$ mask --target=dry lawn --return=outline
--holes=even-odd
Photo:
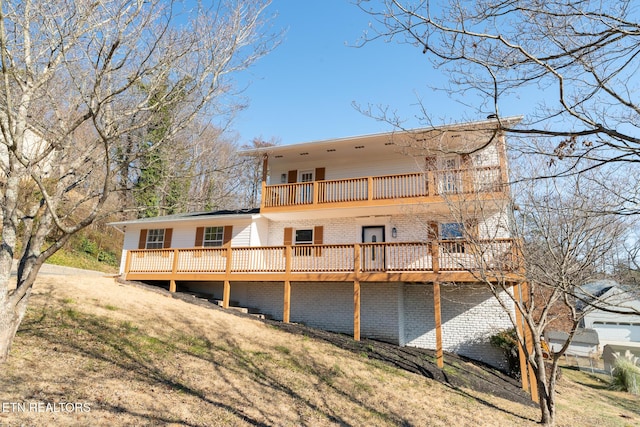
[[[538,417],[537,409],[469,390],[457,390],[440,383],[304,336],[289,334],[258,321],[239,317],[221,310],[200,307],[140,288],[116,283],[111,278],[87,277],[41,276],[35,288],[28,314],[15,341],[10,359],[0,372],[0,426],[130,425],[223,426],[364,426],[391,425],[414,426],[534,426]],[[604,427],[640,425],[640,403],[628,394],[605,390],[606,386],[583,374],[568,371],[560,387],[560,426],[597,425]],[[84,405],[76,411],[64,403]],[[28,407],[40,403],[39,411]]]

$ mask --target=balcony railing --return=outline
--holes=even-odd
[[[469,243],[459,240],[432,242],[376,243],[321,245],[305,245],[262,247],[165,249],[151,250],[129,250],[125,274],[147,275],[150,281],[158,273],[171,274],[174,280],[180,280],[180,276],[214,276],[228,280],[239,274],[265,274],[265,280],[269,280],[269,273],[279,273],[291,275],[302,274],[309,276],[304,280],[315,280],[308,275],[316,274],[319,281],[324,273],[354,273],[449,272],[471,271],[482,269],[494,271],[511,271],[515,269],[517,260],[514,254],[513,242],[510,238]]]
[[[416,173],[331,180],[265,186],[263,190],[263,207],[273,207],[307,205],[318,205],[335,203],[356,202],[462,194],[483,193],[501,191],[504,185],[500,165],[474,168],[439,170]]]

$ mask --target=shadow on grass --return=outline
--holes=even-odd
[[[298,324],[286,324],[274,321],[266,321],[275,328],[321,340],[369,359],[380,361],[398,369],[408,371],[442,383],[457,392],[488,407],[527,421],[536,421],[500,407],[478,396],[469,393],[463,389],[468,388],[483,393],[489,394],[532,407],[537,407],[528,394],[521,389],[516,381],[475,361],[450,353],[445,354],[445,370],[438,368],[435,362],[435,351],[412,347],[402,347],[379,341],[364,339],[360,341],[355,341],[348,335],[324,331]]]
[[[65,307],[60,309],[46,308],[39,312],[29,311],[18,332],[22,336],[33,336],[44,340],[58,351],[69,350],[91,359],[108,363],[120,368],[139,381],[145,382],[150,386],[164,386],[176,391],[195,397],[205,403],[224,410],[248,424],[256,426],[265,426],[269,425],[252,418],[239,407],[213,400],[201,391],[175,378],[158,367],[155,359],[166,355],[181,352],[181,349],[172,343],[141,333],[135,325],[129,322],[117,323],[107,318],[84,313],[71,307]],[[173,419],[158,414],[138,413],[126,407],[97,401],[96,406],[113,413],[125,413],[157,424],[178,422],[182,425],[197,426],[178,419]]]
[[[162,386],[195,398],[207,405],[221,409],[243,423],[256,426],[278,425],[283,422],[275,405],[264,405],[263,399],[276,397],[281,393],[297,401],[295,407],[300,425],[304,425],[310,413],[337,425],[346,426],[355,425],[329,402],[320,403],[296,390],[277,370],[283,367],[302,372],[305,378],[312,378],[311,383],[317,383],[333,390],[338,394],[374,417],[395,425],[411,425],[404,417],[385,408],[376,408],[360,399],[348,388],[343,390],[333,384],[336,377],[342,375],[340,371],[324,366],[310,354],[292,356],[286,347],[265,348],[264,352],[244,350],[239,342],[230,337],[213,342],[204,336],[192,336],[168,328],[161,338],[148,335],[131,322],[119,322],[106,317],[83,312],[76,306],[63,302],[61,307],[50,307],[29,311],[18,333],[26,338],[35,337],[45,341],[50,349],[73,352],[91,360],[108,364],[123,371],[125,378],[145,383],[150,388]],[[192,357],[205,361],[212,370],[208,375],[215,375],[231,388],[234,396],[239,396],[232,405],[216,398],[215,392],[202,390],[180,377],[179,370],[172,371],[171,363],[160,363],[177,357]],[[166,413],[140,411],[131,406],[102,401],[94,403],[97,407],[115,414],[127,414],[143,423],[161,424],[174,423],[195,426]],[[258,387],[259,392],[269,395],[260,397],[246,391],[246,387]],[[190,319],[186,317],[173,320],[189,325]],[[237,384],[237,378],[247,379],[243,383]],[[242,409],[251,407],[251,412]]]
[[[508,410],[501,408],[478,396],[466,392],[464,388],[492,395],[530,407],[538,407],[522,389],[517,381],[482,363],[457,355],[449,353],[445,353],[445,371],[435,365],[435,351],[412,347],[403,347],[383,342],[365,339],[355,342],[351,336],[308,327],[300,324],[290,323],[286,324],[278,321],[264,320],[261,321],[277,329],[315,339],[321,340],[365,358],[379,361],[398,369],[418,374],[430,379],[438,381],[463,395],[484,405],[519,418],[530,420]],[[157,287],[135,282],[134,285],[200,306],[215,310],[223,310],[209,301],[199,299],[179,292],[171,293]],[[256,319],[250,315],[224,310],[226,313],[239,317]],[[400,417],[396,422],[402,422]]]
[[[617,406],[634,413],[640,415],[640,399],[636,396],[630,393],[623,392],[609,393],[603,393],[603,391],[612,391],[610,380],[605,379],[601,376],[597,375],[581,370],[578,367],[572,366],[561,368],[566,372],[571,371],[570,375],[572,381],[594,391],[598,395],[600,399],[609,403],[613,406]]]

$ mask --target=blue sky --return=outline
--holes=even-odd
[[[427,125],[416,118],[421,114],[416,104],[420,98],[437,123],[485,118],[474,116],[475,112],[449,99],[445,93],[432,91],[429,86],[446,84],[446,78],[438,71],[434,70],[418,48],[393,42],[389,43],[379,40],[360,48],[354,48],[372,18],[348,0],[303,1],[299,0],[273,0],[269,12],[278,14],[273,26],[287,29],[281,45],[261,60],[240,78],[239,82],[252,81],[245,93],[250,107],[238,115],[233,127],[238,134],[240,144],[246,144],[256,137],[268,140],[274,138],[284,145],[289,144],[389,131],[391,126],[368,117],[357,111],[352,104],[388,106],[406,120],[405,127],[418,127]]]

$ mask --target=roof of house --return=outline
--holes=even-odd
[[[571,343],[578,344],[599,345],[599,340],[598,333],[593,329],[577,329],[575,334]],[[550,341],[557,341],[561,342],[565,341],[568,337],[568,333],[561,331],[550,331],[546,333],[546,339]]]
[[[201,212],[185,213],[156,217],[144,218],[124,221],[112,222],[107,224],[116,227],[137,224],[151,224],[169,222],[185,221],[197,219],[216,218],[216,219],[241,218],[251,218],[252,216],[260,213],[260,208],[251,208],[253,209],[224,210]]]
[[[263,147],[240,151],[240,154],[245,155],[275,154],[279,155],[307,153],[311,149],[322,151],[344,149],[351,146],[357,146],[363,143],[385,145],[395,145],[396,138],[408,138],[417,141],[424,141],[431,134],[437,134],[439,141],[443,132],[454,132],[492,130],[496,130],[497,119],[492,118],[486,120],[414,129],[362,135],[301,143]],[[523,120],[521,116],[500,118],[501,125],[512,126]],[[399,145],[403,144],[398,140]]]
[[[636,287],[619,283],[613,280],[600,280],[587,283],[576,289],[576,295],[580,298],[576,303],[576,308],[583,310],[592,304],[597,307],[600,306],[605,307],[609,304],[631,303],[635,301],[640,301],[640,290]]]

